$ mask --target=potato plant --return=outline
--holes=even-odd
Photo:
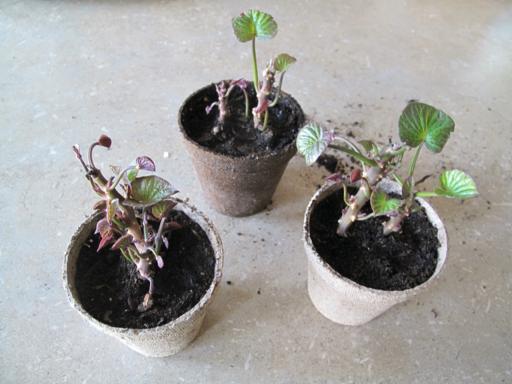
[[[424,147],[432,153],[440,153],[454,129],[454,120],[444,112],[424,103],[412,102],[403,111],[399,120],[399,135],[402,142],[397,144],[391,143],[382,146],[370,140],[356,142],[323,129],[315,123],[309,123],[299,131],[297,146],[299,153],[303,155],[308,165],[312,165],[328,147],[348,154],[361,162],[361,170],[357,169],[351,174],[350,183],[358,183],[358,189],[356,195],[349,195],[346,182],[343,186],[343,196],[346,205],[338,222],[337,234],[345,237],[351,225],[356,221],[384,215],[388,217],[383,230],[386,235],[400,231],[402,221],[420,207],[415,197],[443,197],[461,199],[469,199],[477,196],[478,192],[473,179],[461,170],[446,170],[441,173],[438,187],[428,192],[417,191],[414,173],[420,152]],[[379,188],[379,182],[386,177],[392,178],[401,185],[401,197],[390,196]],[[405,153],[409,151],[414,152],[404,177],[399,176]],[[369,201],[373,212],[367,215],[360,212]],[[329,177],[330,180],[341,180],[341,175],[336,174]]]
[[[264,131],[268,124],[268,110],[276,105],[280,98],[284,75],[290,66],[297,60],[288,54],[284,53],[279,54],[269,61],[262,73],[263,78],[260,82],[256,49],[256,39],[270,39],[276,36],[278,28],[276,21],[270,14],[257,10],[251,9],[234,18],[232,22],[233,30],[236,37],[240,42],[251,42],[252,48],[252,62],[253,84],[258,104],[252,108],[254,127]],[[249,99],[246,90],[248,82],[243,79],[231,81],[224,81],[216,85],[218,100],[206,108],[208,114],[215,105],[219,109],[218,122],[221,127],[229,113],[228,98],[234,88],[239,87],[244,93],[246,109],[246,117],[248,117],[249,105]],[[275,86],[277,74],[279,78],[276,89]],[[215,128],[214,134],[218,133],[219,128]]]
[[[158,268],[164,268],[164,260],[161,253],[163,247],[169,248],[167,236],[171,230],[180,228],[179,223],[172,221],[168,221],[168,214],[177,203],[169,198],[178,192],[172,185],[165,180],[155,175],[139,176],[140,171],[154,172],[156,169],[153,160],[146,156],[137,157],[133,163],[123,168],[116,166],[111,166],[114,175],[107,178],[95,165],[93,155],[95,147],[111,148],[112,140],[107,135],[101,135],[97,141],[90,145],[86,162],[83,157],[78,145],[73,146],[73,151],[84,169],[86,178],[100,199],[94,206],[94,210],[102,212],[102,218],[97,222],[95,234],[100,236],[98,251],[109,245],[112,250],[119,250],[126,260],[135,265],[140,278],[148,282],[148,291],[139,307],[141,311],[146,310],[152,306],[153,301],[155,264]]]

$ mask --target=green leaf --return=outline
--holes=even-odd
[[[232,24],[235,35],[240,42],[245,42],[253,40],[255,38],[271,39],[277,34],[277,24],[271,15],[258,10],[250,10],[233,19]]]
[[[387,214],[393,211],[395,211],[399,208],[401,204],[401,200],[394,198],[390,198],[385,192],[381,191],[374,191],[371,195],[370,201],[373,212],[377,215],[382,215]]]
[[[330,140],[325,137],[323,129],[315,123],[309,123],[300,130],[297,137],[297,143],[296,143],[298,152],[304,157],[307,165],[312,165],[325,150],[329,144]]]
[[[439,180],[440,184],[440,187],[436,188],[435,193],[441,196],[460,199],[467,199],[475,197],[479,194],[478,193],[476,185],[472,178],[464,172],[459,170],[447,170],[442,173]]]
[[[151,207],[151,214],[156,218],[159,220],[163,218],[164,217],[166,217],[170,210],[176,206],[177,204],[176,202],[168,200],[164,200],[156,204]]]
[[[135,168],[132,168],[126,172],[126,177],[129,183],[132,183],[136,178],[139,170],[137,167],[133,167]]]
[[[454,130],[454,122],[452,118],[442,111],[432,106],[417,102],[412,102],[405,108],[400,117],[399,122],[399,131],[400,139],[408,145],[412,147],[416,147],[424,143],[427,148],[432,152],[437,153],[441,151],[446,143],[450,135]]]
[[[380,150],[376,143],[371,140],[362,140],[358,142],[364,149],[367,153],[374,155],[378,154],[379,150]]]
[[[141,207],[148,207],[158,203],[161,201],[178,192],[169,182],[157,176],[152,175],[136,178],[131,184],[131,201],[124,201],[130,205]]]
[[[296,62],[296,58],[293,57],[285,53],[281,53],[276,57],[274,59],[274,67],[277,72],[283,72],[287,71],[290,65]]]

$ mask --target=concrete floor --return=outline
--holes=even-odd
[[[433,203],[447,224],[450,241],[449,259],[438,283],[415,300],[394,308],[368,325],[355,328],[338,326],[323,318],[311,305],[306,292],[306,262],[301,240],[302,211],[325,173],[317,167],[307,169],[300,158],[293,159],[276,193],[272,209],[249,218],[234,219],[215,213],[203,198],[178,134],[175,114],[185,96],[213,80],[250,75],[250,46],[238,43],[231,33],[230,18],[256,3],[248,1],[171,1],[35,2],[3,0],[0,6],[0,93],[0,164],[0,379],[0,383],[416,383],[512,383],[511,248],[512,194],[511,189],[512,3],[504,1],[334,1],[259,1],[257,6],[274,14],[281,29],[276,39],[259,44],[260,60],[283,50],[299,58],[285,79],[285,88],[295,96],[312,119],[360,137],[396,136],[398,115],[409,99],[418,99],[439,106],[454,117],[457,127],[442,155],[423,154],[419,167],[419,176],[445,165],[469,171],[478,183],[482,197],[468,202],[437,200]],[[62,258],[70,236],[90,210],[95,200],[71,151],[71,144],[92,142],[100,133],[108,133],[114,140],[112,151],[100,154],[101,164],[126,163],[141,153],[154,157],[160,172],[212,218],[223,236],[226,254],[224,282],[207,316],[204,331],[192,346],[173,358],[146,359],[90,327],[68,305],[61,284]]]

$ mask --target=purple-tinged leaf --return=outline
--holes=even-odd
[[[106,218],[102,218],[104,219],[99,220],[96,225],[95,234],[100,234],[100,236],[104,237],[105,235],[111,231],[111,226],[108,222]]]
[[[101,146],[108,148],[110,148],[112,143],[112,140],[106,135],[102,134],[98,140],[98,144]]]
[[[119,238],[115,241],[111,248],[113,250],[122,249],[120,248],[125,248],[131,244],[133,239],[133,237],[129,234],[127,233]]]
[[[106,236],[101,238],[98,248],[97,247],[97,252],[98,252],[111,242],[113,240],[112,235],[110,235],[110,234]]]
[[[354,169],[353,169],[350,175],[350,181],[351,183],[355,183],[355,182],[360,180],[361,178],[361,170],[362,169],[356,168]]]
[[[160,269],[162,269],[164,265],[164,262],[161,256],[157,255],[155,257],[157,264]]]
[[[156,167],[154,161],[150,158],[147,156],[141,156],[136,159],[136,161],[137,167],[141,170],[149,171],[152,172],[156,171]]]

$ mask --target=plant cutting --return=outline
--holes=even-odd
[[[235,37],[242,43],[250,42],[252,47],[252,82],[242,78],[221,81],[202,88],[187,98],[179,111],[179,127],[184,136],[187,149],[191,155],[195,169],[205,193],[215,208],[222,213],[234,216],[246,216],[264,209],[269,203],[288,162],[295,153],[295,141],[299,128],[304,123],[304,115],[300,106],[293,98],[282,90],[284,75],[297,59],[286,53],[278,54],[268,61],[260,75],[256,51],[256,40],[275,38],[278,24],[270,14],[257,10],[249,10],[234,18],[231,22]]]
[[[111,166],[112,175],[108,176],[95,165],[94,152],[97,147],[111,148],[112,141],[108,136],[103,135],[89,147],[85,158],[77,144],[72,148],[85,173],[85,177],[92,189],[100,198],[94,206],[95,213],[85,221],[74,235],[66,255],[64,279],[68,296],[73,306],[91,323],[107,333],[116,337],[138,352],[151,356],[165,356],[175,353],[185,347],[196,336],[204,317],[205,309],[219,280],[222,263],[222,247],[215,229],[203,215],[187,203],[175,197],[177,190],[167,181],[153,174],[141,175],[142,172],[152,173],[156,171],[155,163],[147,156],[139,156],[127,167]]]
[[[434,210],[423,198],[444,197],[464,200],[478,196],[476,185],[471,177],[461,170],[445,170],[441,172],[438,186],[431,191],[419,191],[415,175],[416,165],[423,147],[433,153],[440,153],[454,129],[453,119],[442,111],[424,103],[412,102],[403,111],[399,120],[399,134],[401,142],[381,145],[371,140],[354,141],[323,129],[315,123],[308,124],[298,133],[297,148],[310,166],[328,148],[345,153],[360,162],[360,168],[355,168],[347,177],[336,173],[328,177],[329,182],[315,194],[308,207],[305,220],[305,245],[309,260],[308,292],[316,306],[326,317],[343,324],[361,324],[374,318],[395,304],[405,300],[427,286],[439,272],[445,260],[447,247],[444,226]],[[403,170],[407,152],[413,152],[412,157]]]

